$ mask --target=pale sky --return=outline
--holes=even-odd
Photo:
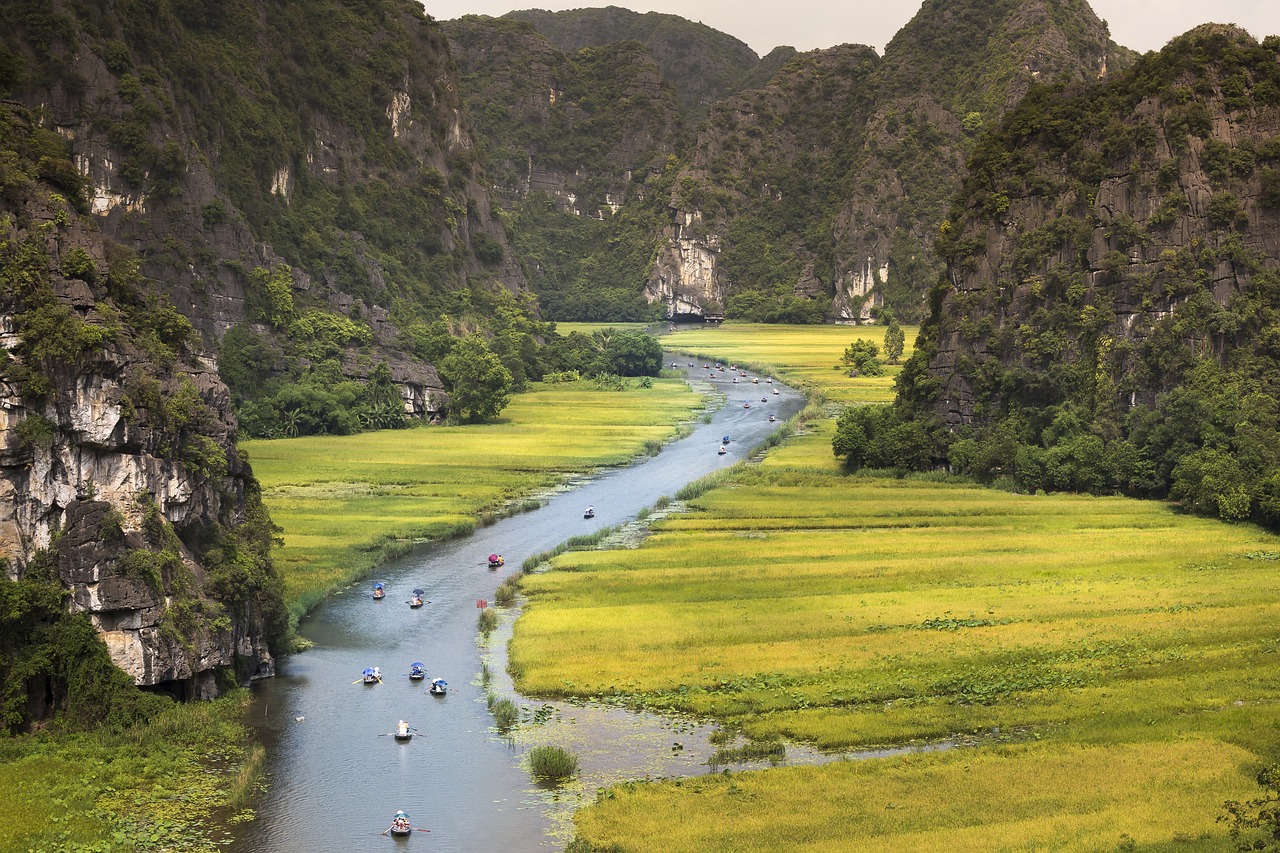
[[[884,46],[921,6],[916,0],[685,0],[604,0],[598,3],[569,0],[537,0],[524,4],[510,0],[422,0],[427,13],[442,21],[468,14],[501,15],[513,9],[541,8],[555,10],[616,5],[642,12],[653,11],[674,14],[699,22],[743,40],[761,57],[778,45],[789,45],[801,51],[847,43],[868,44],[883,54]],[[1113,40],[1140,52],[1158,49],[1174,37],[1203,22],[1238,23],[1259,40],[1266,35],[1280,33],[1280,1],[1268,0],[1090,0],[1095,13],[1108,22]]]

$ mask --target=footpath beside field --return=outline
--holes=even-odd
[[[537,695],[593,697],[708,716],[756,746],[793,738],[834,750],[950,741],[958,746],[940,752],[615,787],[578,814],[575,851],[599,850],[932,849],[1235,849],[1220,818],[1224,801],[1260,795],[1252,777],[1280,753],[1280,655],[1274,628],[1280,615],[1280,539],[1259,529],[1184,516],[1165,504],[1104,497],[1010,494],[936,476],[901,479],[845,475],[830,454],[830,422],[818,420],[755,466],[740,468],[689,500],[689,512],[660,520],[638,550],[569,552],[554,559],[553,571],[524,578],[528,605],[516,628],[510,658],[521,689]],[[690,352],[709,353],[708,337],[731,342],[711,354],[757,364],[766,352],[791,352],[794,360],[779,374],[811,377],[811,388],[850,400],[849,391],[821,387],[841,349],[824,337],[807,364],[798,356],[805,331],[728,328],[696,333]]]

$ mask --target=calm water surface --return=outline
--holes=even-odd
[[[389,593],[384,601],[372,601],[369,584],[361,584],[330,599],[305,620],[300,630],[316,647],[282,661],[278,677],[256,684],[252,716],[268,749],[270,787],[260,802],[258,820],[237,828],[234,849],[240,853],[388,850],[399,847],[438,851],[528,851],[561,849],[569,838],[568,818],[574,808],[593,799],[598,786],[626,779],[708,772],[707,726],[613,709],[545,703],[516,695],[505,673],[505,641],[510,635],[510,615],[487,644],[477,639],[477,599],[491,599],[497,585],[527,558],[575,535],[626,522],[687,482],[738,461],[804,404],[801,395],[780,385],[731,384],[727,376],[711,384],[726,397],[725,405],[688,437],[665,447],[657,457],[600,475],[550,500],[539,510],[505,519],[466,538],[438,545],[381,570]],[[547,790],[534,784],[520,762],[529,745],[543,741],[569,746],[583,762],[579,780],[568,788]],[[489,690],[516,699],[531,720],[514,741],[496,733],[485,700]],[[404,677],[412,661],[424,661],[430,675],[447,678],[451,691],[444,697],[429,696],[424,683]],[[415,825],[431,829],[402,840],[381,836],[396,809],[406,809]],[[419,732],[409,744],[399,744],[388,735],[403,718]],[[384,673],[383,685],[354,684],[364,667],[377,665]],[[429,603],[417,610],[406,606],[411,589],[424,588]],[[484,560],[490,552],[502,552],[507,562],[501,570],[489,571]],[[488,688],[480,680],[481,664],[488,663],[493,679]],[[717,455],[723,434],[732,436],[726,456]],[[595,505],[596,519],[583,520],[582,508]],[[791,760],[817,760],[791,749]],[[690,371],[695,381],[707,378],[700,367]]]

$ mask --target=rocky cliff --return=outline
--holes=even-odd
[[[868,48],[846,45],[799,55],[785,47],[761,59],[672,16],[641,15],[614,8],[510,13],[507,18],[529,23],[557,47],[567,51],[632,39],[643,45],[665,82],[672,86],[697,137],[689,147],[665,146],[677,155],[675,173],[625,197],[620,214],[632,212],[655,230],[642,241],[651,251],[632,251],[627,277],[633,287],[642,280],[646,300],[673,315],[721,314],[748,319],[802,322],[867,320],[879,304],[912,322],[922,318],[924,294],[940,269],[931,248],[970,151],[983,126],[997,121],[1037,80],[1096,80],[1133,62],[1133,53],[1117,46],[1084,0],[930,0],[879,56]],[[464,82],[470,101],[494,73],[510,76],[512,68],[550,69],[547,49],[524,29],[521,48],[505,54],[515,61],[495,65],[491,51],[468,52]],[[508,97],[506,110],[491,110],[479,136],[485,149],[500,152],[529,116]],[[569,137],[549,134],[536,159],[550,163]],[[595,101],[607,114],[630,102],[615,98]],[[623,138],[634,125],[645,138],[649,123],[621,122]],[[652,192],[665,191],[664,208],[651,209]],[[497,169],[517,159],[499,154]],[[545,100],[540,86],[526,88]],[[552,252],[538,257],[556,263]]]
[[[713,104],[739,90],[760,64],[760,59],[750,47],[733,36],[679,16],[654,12],[640,13],[614,6],[603,8],[585,8],[553,12],[536,9],[509,12],[504,18],[529,24],[560,50],[572,54],[582,50],[627,41],[641,44],[645,53],[653,59],[661,76],[675,91],[687,125],[697,126]]]
[[[995,122],[1037,82],[1096,80],[1129,67],[1135,55],[1110,41],[1106,26],[1084,0],[1001,0],[997,2],[945,2],[929,0],[889,44],[872,81],[874,101],[857,138],[850,190],[831,225],[836,247],[833,316],[843,321],[866,317],[871,304],[889,304],[899,316],[916,322],[921,316],[924,295],[938,271],[932,252],[933,241],[959,183],[974,139],[985,124]]]
[[[254,271],[288,268],[297,308],[322,311],[362,323],[380,315],[385,333],[348,353],[410,366],[415,358],[395,345],[396,327],[455,308],[459,292],[478,296],[523,287],[523,276],[508,249],[505,230],[493,215],[444,36],[414,2],[379,0],[355,8],[330,0],[285,4],[240,3],[235,14],[208,4],[104,4],[82,0],[43,0],[24,4],[0,36],[0,81],[14,99],[40,111],[40,122],[69,141],[76,168],[90,180],[92,212],[107,237],[138,249],[142,273],[163,286],[212,351],[231,327],[264,321],[269,295]],[[419,361],[406,373],[405,395],[418,398],[443,391],[433,373]],[[259,331],[283,337],[289,331],[266,324]]]
[[[622,41],[565,53],[554,46],[530,24],[508,19],[469,16],[444,24],[457,63],[464,100],[483,141],[488,177],[505,203],[514,204],[537,192],[553,198],[560,211],[600,219],[614,214],[639,189],[650,172],[664,168],[668,156],[679,154],[684,146],[682,120],[672,87],[664,82],[656,60],[638,42]]]
[[[213,695],[220,671],[239,681],[274,674],[270,642],[284,630],[279,584],[270,563],[271,526],[257,498],[257,483],[235,449],[235,426],[227,390],[200,351],[195,329],[139,275],[136,255],[103,236],[91,211],[91,198],[64,140],[39,125],[40,116],[10,102],[0,110],[0,145],[8,154],[0,168],[0,533],[0,559],[9,581],[21,581],[31,570],[52,571],[71,613],[88,613],[115,663],[139,684],[189,697]],[[45,666],[1,660],[7,694],[12,672],[22,672],[33,700],[28,706],[34,716],[54,710],[69,689],[52,656]]]
[[[649,276],[645,297],[664,305],[671,316],[697,316],[710,313],[769,320],[805,321],[821,318],[832,296],[831,233],[822,223],[829,222],[842,191],[845,168],[841,161],[848,144],[848,126],[867,111],[870,78],[880,59],[870,47],[844,46],[794,56],[764,88],[739,93],[714,106],[673,186],[664,239]]]
[[[1142,60],[1114,83],[1082,90],[1042,89],[1032,94],[978,150],[953,217],[943,228],[948,285],[935,293],[936,311],[927,337],[933,350],[928,372],[938,383],[937,411],[952,425],[986,422],[1015,404],[1049,406],[1083,395],[1103,409],[1145,405],[1187,380],[1189,367],[1204,356],[1228,362],[1232,354],[1262,346],[1257,300],[1268,303],[1280,252],[1280,70],[1274,42],[1262,47],[1240,30],[1206,24]]]

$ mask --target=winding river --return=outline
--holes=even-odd
[[[598,786],[649,776],[677,776],[708,772],[707,726],[611,708],[540,702],[516,695],[505,671],[505,644],[510,635],[510,614],[487,643],[477,639],[477,599],[491,599],[497,585],[529,556],[551,548],[570,537],[634,520],[639,512],[694,479],[740,460],[804,404],[801,395],[785,386],[722,378],[709,381],[700,366],[687,372],[725,397],[725,404],[686,438],[668,444],[657,456],[605,472],[547,501],[540,509],[504,519],[466,538],[439,544],[382,569],[389,595],[382,601],[372,601],[369,584],[361,583],[330,599],[305,620],[299,632],[316,644],[310,651],[282,660],[278,677],[257,683],[251,716],[268,750],[268,788],[260,800],[257,820],[237,827],[233,850],[246,853],[384,850],[403,844],[436,851],[524,851],[561,849],[569,839],[571,810],[594,798]],[[564,789],[543,789],[533,783],[520,761],[528,746],[542,739],[570,747],[582,761],[578,781]],[[485,699],[489,690],[519,702],[528,721],[513,740],[497,733]],[[405,677],[412,661],[424,661],[430,675],[446,677],[451,689],[444,698],[429,695],[424,684]],[[407,810],[415,826],[431,829],[402,840],[381,836],[396,809]],[[411,743],[401,744],[388,735],[403,718],[418,731]],[[364,667],[377,665],[384,673],[383,685],[354,684]],[[410,590],[423,587],[429,603],[417,610],[407,607]],[[484,557],[494,551],[506,556],[505,568],[488,571]],[[717,452],[724,434],[732,438],[723,457]],[[581,517],[587,504],[598,510],[593,521]]]

